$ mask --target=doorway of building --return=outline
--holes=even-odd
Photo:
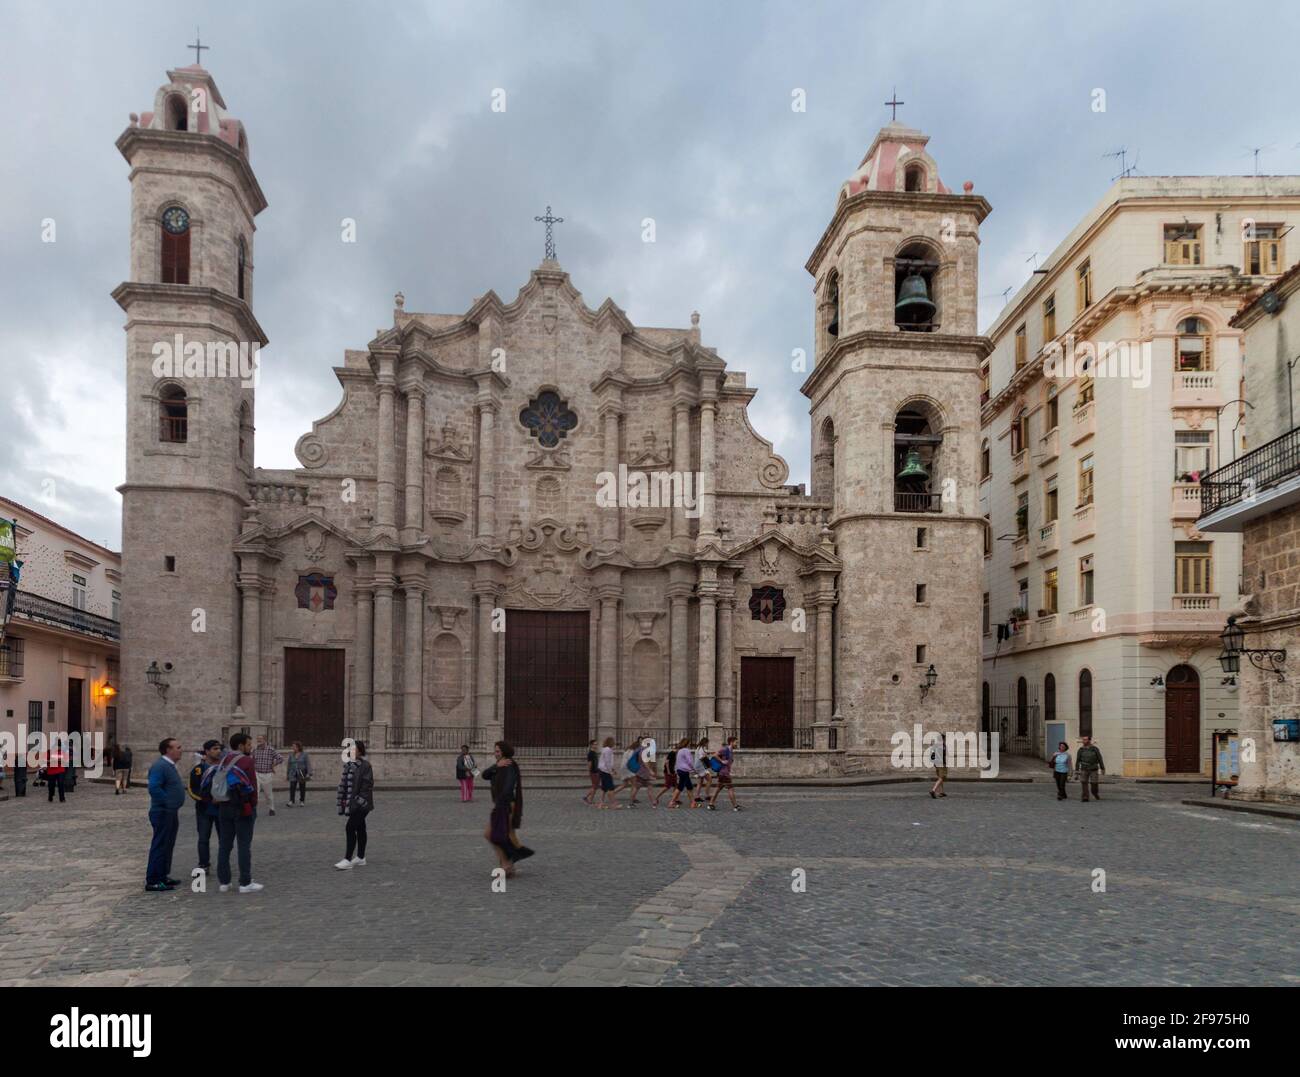
[[[507,609],[506,614],[504,700],[504,738],[514,746],[559,751],[584,749],[589,737],[589,671],[590,619],[587,611],[540,611]]]
[[[341,744],[344,733],[344,650],[335,648],[285,648],[284,742],[291,745],[296,739],[309,747],[333,747]]]
[[[1186,665],[1178,665],[1165,674],[1165,753],[1166,773],[1199,773],[1201,769],[1200,752],[1200,691],[1199,676],[1194,668]]]
[[[742,748],[794,748],[794,683],[795,661],[793,657],[741,657],[741,687],[740,744]]]

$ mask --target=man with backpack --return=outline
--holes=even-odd
[[[218,863],[217,867],[220,893],[231,890],[232,876],[230,862],[231,850],[237,848],[240,893],[252,893],[262,890],[264,886],[252,880],[251,849],[258,800],[257,789],[257,774],[251,755],[251,739],[246,733],[234,733],[229,740],[230,749],[202,778],[201,789],[207,791],[218,810],[217,824],[219,836]]]
[[[717,786],[708,805],[709,810],[716,811],[716,804],[719,796],[725,788],[734,812],[742,810],[737,802],[732,781],[731,769],[735,756],[737,738],[733,736],[726,739],[724,746],[712,757],[712,761],[718,764],[715,770]]]
[[[217,765],[223,753],[220,740],[210,739],[204,743],[202,753],[197,756],[190,772],[188,786],[189,797],[194,801],[197,832],[198,867],[206,874],[210,873],[210,839],[212,831],[218,822],[218,807],[212,800],[210,789],[203,789],[203,780],[209,770]]]

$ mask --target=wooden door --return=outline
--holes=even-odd
[[[741,693],[740,748],[794,748],[794,658],[741,657]]]
[[[513,745],[526,747],[575,748],[585,746],[589,738],[589,659],[590,627],[589,614],[584,611],[535,611],[507,609],[505,623],[504,738]],[[607,660],[616,662],[616,656],[607,656]]]
[[[1166,674],[1165,713],[1165,757],[1167,773],[1197,773],[1201,770],[1200,753],[1200,707],[1199,676],[1195,670],[1185,665],[1179,665]]]
[[[341,743],[344,733],[344,651],[340,649],[312,648],[285,648],[284,740],[287,745],[297,739],[309,747],[334,747]]]

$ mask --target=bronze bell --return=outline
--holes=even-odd
[[[833,315],[831,320],[827,327],[827,331],[829,335],[837,337],[839,325],[838,318],[838,308]]]
[[[937,308],[935,304],[930,300],[925,280],[920,274],[912,273],[904,279],[900,287],[895,309],[896,324],[922,324],[932,321]]]
[[[924,481],[929,479],[929,473],[922,464],[919,451],[914,448],[908,450],[904,465],[896,477],[899,480],[918,479]]]

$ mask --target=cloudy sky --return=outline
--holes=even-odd
[[[789,354],[811,346],[811,280],[802,267],[834,208],[837,191],[890,113],[882,104],[897,86],[901,120],[924,130],[949,187],[970,179],[995,209],[982,228],[981,311],[985,327],[1030,271],[1032,253],[1047,254],[1108,187],[1119,165],[1104,155],[1125,145],[1146,174],[1251,173],[1251,147],[1262,146],[1261,172],[1300,173],[1299,74],[1269,43],[1295,41],[1300,15],[1285,4],[980,3],[774,2],[419,3],[239,2],[81,4],[0,0],[0,104],[9,134],[0,162],[0,424],[4,493],[116,549],[124,468],[123,316],[109,294],[127,273],[128,167],[113,145],[132,111],[148,110],[168,68],[192,62],[196,24],[212,50],[203,54],[232,112],[248,126],[252,161],[270,206],[257,220],[257,315],[269,336],[257,406],[259,466],[294,467],[293,442],[341,396],[330,368],[391,322],[392,294],[404,290],[409,310],[460,312],[490,287],[509,301],[543,254],[541,228],[532,221],[550,203],[567,222],[558,227],[558,258],[592,308],[610,295],[638,325],[682,325],[699,309],[704,341],[759,388],[751,419],[791,464],[791,482],[808,479],[808,412]],[[357,220],[358,243],[339,242],[341,218]],[[41,242],[42,219],[57,221],[57,242]],[[643,218],[655,218],[656,243],[641,242]],[[507,91],[505,113],[490,110],[495,89]],[[806,112],[791,110],[793,90],[806,91]],[[1092,110],[1094,89],[1106,90],[1106,112]]]

